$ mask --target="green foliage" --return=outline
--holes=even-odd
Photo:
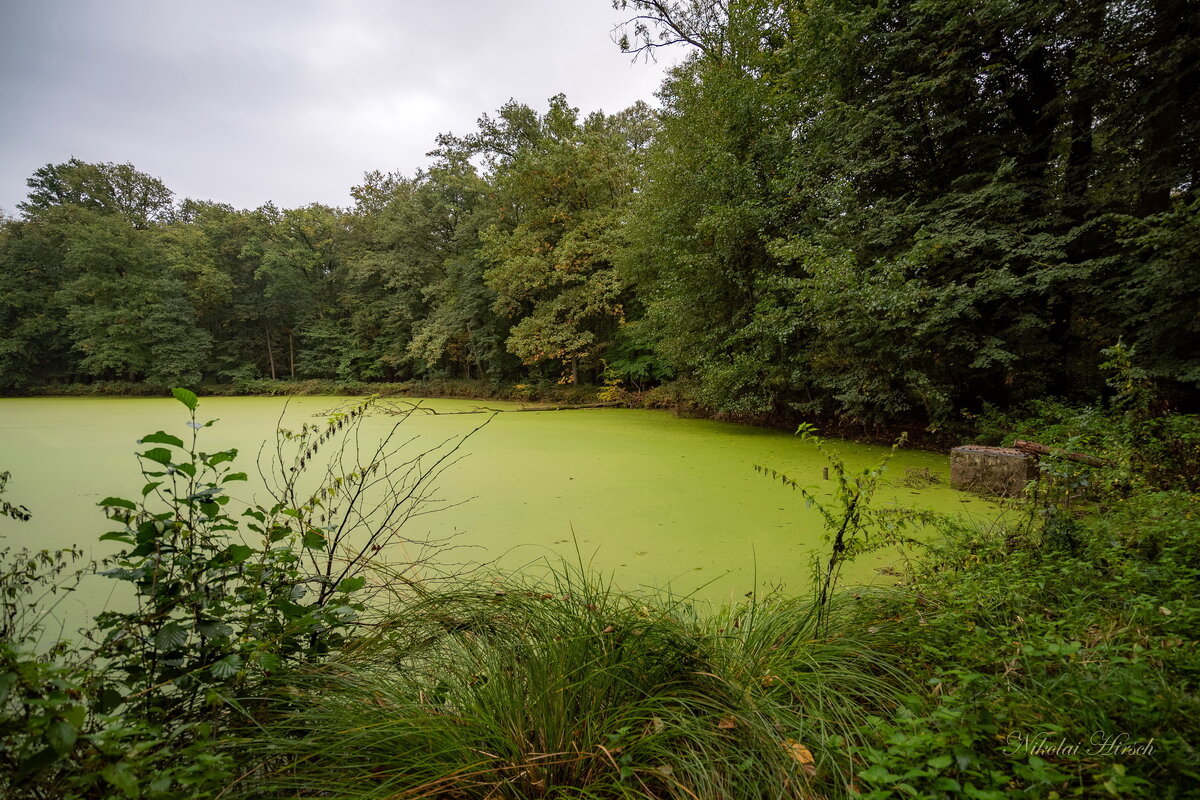
[[[670,378],[671,374],[654,351],[654,342],[646,337],[644,321],[633,321],[623,325],[617,330],[605,359],[605,375],[629,384],[639,390],[651,385],[659,384]]]
[[[203,797],[229,783],[245,756],[222,751],[217,743],[244,724],[264,693],[297,665],[315,663],[342,646],[360,623],[379,582],[375,579],[376,560],[396,541],[407,519],[440,507],[430,490],[439,473],[453,464],[464,437],[447,440],[421,453],[399,455],[401,446],[393,443],[404,413],[373,448],[346,447],[373,406],[372,399],[333,411],[325,422],[279,433],[270,488],[277,502],[234,510],[231,492],[248,479],[246,472],[236,471],[236,450],[202,451],[198,438],[213,422],[197,422],[198,398],[192,391],[176,387],[171,394],[189,411],[185,436],[159,431],[143,436],[138,456],[145,482],[137,499],[107,497],[98,504],[118,527],[99,538],[122,546],[98,573],[126,585],[131,603],[98,613],[83,642],[49,640],[48,650],[37,650],[55,602],[95,568],[77,569],[68,581],[63,578],[80,552],[0,554],[0,730],[6,797]],[[412,561],[387,565],[386,581],[396,587],[441,573],[431,563]],[[408,552],[420,552],[435,543],[410,540]],[[318,483],[304,477],[319,469]]]
[[[72,751],[83,727],[88,710],[79,702],[81,671],[61,663],[63,647],[52,647],[48,653],[38,655],[37,648],[58,605],[77,585],[85,570],[71,568],[83,555],[78,549],[32,551],[0,549],[0,765],[0,789],[13,790],[37,780],[38,776]],[[32,517],[27,508],[0,500],[0,515],[25,523]],[[0,495],[5,492],[9,472],[0,473]]]
[[[37,170],[27,182],[30,191],[26,202],[17,205],[28,216],[36,216],[59,207],[70,206],[120,217],[136,227],[143,228],[168,216],[171,209],[172,192],[158,179],[140,172],[130,164],[99,163],[94,165],[72,157],[67,163],[49,164]]]
[[[903,617],[911,633],[902,655],[913,676],[928,689],[907,697],[896,712],[877,721],[881,740],[860,753],[869,767],[856,776],[861,789],[868,797],[1035,797],[1182,796],[1200,778],[1194,746],[1198,692],[1196,631],[1200,613],[1193,588],[1200,573],[1196,496],[1170,492],[1142,494],[1078,521],[1076,552],[1064,552],[1038,530],[949,528],[945,541],[913,576],[906,601],[882,611],[889,618]]]
[[[616,114],[581,117],[560,94],[541,112],[511,101],[464,135],[439,135],[429,168],[408,176],[368,173],[347,212],[322,206],[246,211],[188,199],[174,206],[162,183],[127,166],[70,161],[36,170],[20,220],[0,221],[0,388],[11,391],[74,379],[143,381],[160,387],[199,380],[320,379],[379,381],[457,377],[516,382],[616,380],[642,391],[672,377],[703,407],[742,415],[839,418],[885,436],[899,418],[941,430],[988,404],[1009,408],[1049,392],[1086,402],[1107,391],[1096,369],[1122,340],[1136,352],[1138,368],[1174,404],[1193,403],[1198,372],[1196,240],[1199,114],[1192,96],[1200,45],[1180,0],[1116,7],[1093,1],[1015,7],[999,0],[969,6],[953,0],[894,0],[874,6],[763,0],[735,4],[620,0],[613,5],[631,15],[620,40],[634,53],[676,42],[694,49],[663,85],[661,113],[641,103]]]
[[[483,232],[481,257],[491,266],[484,275],[487,286],[495,292],[495,311],[515,321],[507,340],[507,348],[529,366],[555,361],[573,383],[579,380],[579,367],[596,368],[600,354],[624,316],[625,285],[612,266],[622,244],[620,230],[638,168],[623,128],[628,119],[593,114],[582,122],[561,94],[551,99],[548,112],[540,117],[524,106],[505,105],[497,122],[487,121],[476,147],[498,147],[496,140],[521,142],[515,152],[487,151],[495,164],[495,180],[499,190],[500,220]]]
[[[13,504],[6,500],[0,498],[0,517],[8,517],[15,520],[22,521],[28,521],[32,516],[29,510],[26,506]],[[7,484],[11,477],[11,472],[4,471],[0,473],[0,495],[4,494],[7,487]]]
[[[110,518],[124,526],[101,537],[127,546],[102,574],[130,585],[138,604],[133,612],[106,611],[96,618],[103,651],[120,666],[123,696],[142,698],[132,706],[142,715],[156,722],[182,717],[206,697],[219,697],[246,680],[248,671],[275,672],[284,662],[319,652],[324,638],[337,637],[361,606],[339,594],[318,592],[314,600],[304,600],[311,576],[301,555],[320,534],[303,524],[297,509],[282,505],[248,508],[236,516],[227,510],[234,483],[247,480],[246,472],[234,472],[235,450],[210,453],[197,449],[198,432],[213,423],[196,422],[197,396],[178,387],[172,393],[190,412],[190,442],[161,431],[141,438],[141,445],[154,445],[139,453],[145,480],[139,502],[110,496],[100,503]],[[237,535],[245,519],[245,529],[259,541],[252,547]]]
[[[473,374],[480,378],[502,374],[509,365],[501,348],[505,331],[492,311],[494,293],[483,284],[485,265],[478,256],[480,230],[491,222],[494,211],[487,181],[479,175],[466,154],[446,146],[438,151],[435,166],[411,179],[374,173],[357,190],[358,206],[354,214],[346,302],[357,306],[350,316],[350,328],[359,344],[352,350],[374,360],[360,372],[366,376]]]
[[[902,415],[941,424],[985,401],[1006,405],[1045,393],[1095,393],[1100,351],[1123,337],[1136,346],[1146,372],[1167,391],[1194,392],[1196,286],[1191,264],[1200,116],[1185,87],[1194,83],[1200,35],[1176,25],[1180,3],[1136,4],[1120,11],[1100,2],[1027,5],[908,0],[866,6],[766,0],[736,4],[620,2],[635,14],[624,42],[635,51],[673,41],[697,48],[665,84],[663,126],[648,156],[647,179],[630,218],[630,246],[623,259],[668,366],[697,382],[706,401],[726,410],[767,411],[784,408],[884,424]]]
[[[865,553],[885,548],[916,544],[916,540],[902,534],[909,524],[926,518],[918,512],[899,509],[872,509],[872,500],[880,478],[892,456],[905,440],[903,435],[893,446],[891,452],[878,464],[851,475],[841,458],[816,435],[815,428],[809,424],[802,424],[796,432],[804,441],[812,443],[822,454],[828,463],[826,475],[832,475],[834,484],[830,503],[823,502],[818,494],[785,475],[766,467],[755,465],[756,471],[802,494],[807,507],[817,509],[825,523],[825,543],[830,544],[830,554],[822,575],[819,560],[816,565],[814,585],[818,587],[815,607],[820,621],[828,622],[828,612],[839,574],[845,563]]]
[[[278,766],[267,780],[246,787],[246,794],[271,797],[326,791],[357,797],[444,795],[468,798],[552,796],[693,798],[710,797],[806,796],[816,785],[842,783],[851,768],[843,744],[858,739],[858,723],[893,702],[893,681],[904,681],[874,644],[888,641],[893,632],[864,633],[847,618],[831,640],[817,635],[813,610],[805,603],[774,599],[709,617],[677,599],[627,596],[572,567],[561,567],[540,583],[500,576],[438,591],[404,608],[375,635],[337,661],[298,680],[301,693],[295,711],[268,728],[258,745]]]
[[[978,420],[983,439],[1006,445],[1017,439],[1030,439],[1068,451],[1081,451],[1106,459],[1107,465],[1100,468],[1087,468],[1057,460],[1047,462],[1046,467],[1088,482],[1084,495],[1092,498],[1119,497],[1138,491],[1168,489],[1180,489],[1193,492],[1200,490],[1200,418],[1193,414],[1157,414],[1148,412],[1143,402],[1158,403],[1157,396],[1143,394],[1145,386],[1135,383],[1126,384],[1108,406],[1076,406],[1052,399],[1042,399],[1005,411],[990,409]]]

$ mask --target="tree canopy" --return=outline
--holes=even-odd
[[[427,166],[411,175],[372,172],[353,190],[354,206],[242,209],[189,199],[176,202],[162,182],[126,164],[51,163],[33,173],[20,217],[0,222],[0,383],[7,390],[59,381],[122,378],[159,383],[263,377],[383,380],[450,375],[495,380],[624,381],[637,388],[676,377],[713,409],[789,415],[837,415],[869,423],[904,417],[933,423],[1048,393],[1089,398],[1106,390],[1098,367],[1118,341],[1128,346],[1138,369],[1174,398],[1195,399],[1200,380],[1200,297],[1197,174],[1200,169],[1200,21],[1185,0],[1138,0],[1134,3],[891,0],[867,6],[839,1],[615,0],[628,16],[619,41],[634,56],[674,43],[692,50],[661,87],[662,106],[583,115],[559,94],[542,111],[514,101],[480,117],[474,131],[439,136]]]

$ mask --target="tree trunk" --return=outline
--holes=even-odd
[[[272,380],[277,379],[275,363],[273,355],[273,350],[271,344],[271,338],[269,329],[265,330],[266,337],[266,341],[270,372]]]
[[[481,380],[486,380],[486,373],[478,354],[478,350],[475,345],[473,337],[473,333],[471,327],[467,325],[468,341],[472,357],[474,358],[478,375]]]
[[[1094,110],[1090,100],[1081,98],[1073,102],[1070,130],[1071,139],[1068,154],[1065,179],[1064,204],[1066,213],[1075,221],[1083,220],[1087,213],[1089,187],[1094,151],[1092,128],[1094,124]]]
[[[1016,450],[1033,455],[1049,455],[1095,467],[1112,466],[1111,461],[1087,454],[1070,452],[1054,449],[1038,443],[1022,440],[1016,440],[1013,446]]]
[[[1154,67],[1146,66],[1150,73],[1144,82],[1142,102],[1146,103],[1148,111],[1144,119],[1144,150],[1140,159],[1143,181],[1137,204],[1137,213],[1144,216],[1165,211],[1170,205],[1170,196],[1180,155],[1180,142],[1182,95],[1178,71],[1169,69],[1173,66],[1168,56],[1171,44],[1180,33],[1181,22],[1187,19],[1186,5],[1167,0],[1159,0],[1153,4],[1154,25],[1149,47],[1149,58]]]
[[[294,333],[292,329],[289,329],[288,333],[289,341],[289,360],[290,376],[292,380],[295,380],[294,338]]]

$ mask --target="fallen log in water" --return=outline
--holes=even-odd
[[[461,415],[507,413],[577,410],[616,407],[626,405],[619,401],[572,405],[542,406],[523,407],[514,409],[504,409],[476,406],[471,410],[449,411],[440,411],[414,402],[401,400],[389,400],[380,402],[375,406],[376,410],[386,414],[397,415],[419,412],[430,415]],[[328,416],[334,411],[321,411],[313,416]]]
[[[1069,452],[1058,449],[1054,449],[1038,443],[1022,440],[1016,440],[1013,445],[1014,449],[1031,455],[1052,456],[1096,467],[1113,466],[1113,462],[1089,454]]]

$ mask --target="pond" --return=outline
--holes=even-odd
[[[757,464],[785,473],[818,494],[830,492],[834,481],[822,478],[826,461],[813,445],[787,433],[722,422],[680,418],[660,411],[607,408],[498,414],[461,447],[463,458],[440,477],[438,494],[453,506],[409,521],[405,537],[453,539],[455,562],[495,562],[506,568],[531,569],[563,558],[583,563],[623,588],[657,587],[716,601],[774,588],[798,594],[808,589],[812,555],[822,547],[822,520],[799,493],[755,472]],[[96,541],[110,526],[95,504],[107,496],[136,497],[143,483],[134,454],[139,437],[161,429],[186,438],[187,410],[173,399],[40,398],[0,400],[0,469],[13,472],[5,500],[29,506],[34,519],[26,524],[0,518],[0,546],[56,547],[80,544],[92,557],[111,553],[112,544]],[[281,423],[295,429],[346,400],[327,397],[292,398],[201,398],[198,418],[219,420],[201,433],[201,450],[240,449],[237,468],[255,474],[255,456]],[[989,502],[948,488],[948,458],[925,451],[900,450],[890,464],[875,501],[990,519],[997,512]],[[445,413],[474,410],[483,402],[427,399],[421,405],[439,414],[417,413],[405,420],[400,436],[421,449],[476,428],[487,415]],[[842,577],[857,584],[876,581],[896,554],[885,552],[868,555],[848,567]],[[856,471],[879,462],[888,448],[833,441],[828,444]],[[109,602],[107,586],[88,587],[73,602],[92,611]],[[363,437],[380,436],[396,419],[376,416],[365,423]],[[940,480],[918,489],[906,484],[907,470],[927,471]],[[266,497],[252,482],[234,494],[234,501]],[[513,404],[487,403],[488,408],[515,409]]]

